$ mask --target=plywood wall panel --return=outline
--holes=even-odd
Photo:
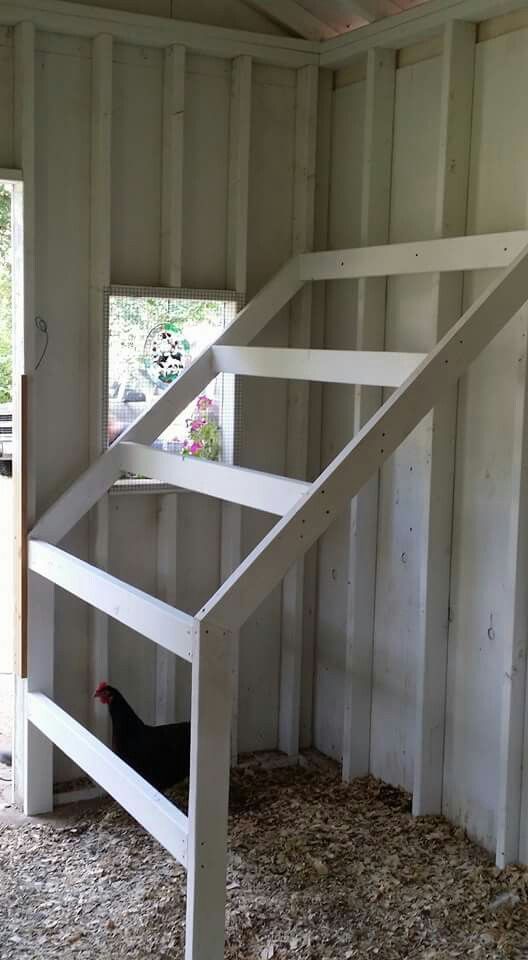
[[[230,78],[229,65],[227,61],[190,56],[187,60],[185,84],[183,233],[183,282],[185,286],[224,289],[226,285],[226,254]]]
[[[109,571],[117,577],[151,594],[155,594],[157,583],[156,559],[157,551],[156,535],[156,497],[146,495],[125,494],[111,496],[109,512]],[[106,679],[117,687],[145,722],[154,722],[155,670],[155,650],[152,642],[115,621],[109,620],[109,652],[110,676]]]
[[[429,424],[425,420],[390,459],[381,473],[378,557],[376,592],[371,747],[371,769],[377,776],[412,789],[413,774],[416,689],[416,645],[420,612],[418,602],[423,563],[425,508],[425,440]],[[438,144],[438,111],[440,99],[440,60],[434,59],[397,70],[390,236],[391,242],[431,238],[433,233]],[[389,284],[386,335],[386,350],[427,351],[433,346],[432,287],[431,277],[392,278]]]
[[[341,758],[342,744],[346,617],[346,593],[348,570],[348,525],[340,517],[320,540],[318,558],[318,584],[314,692],[314,744],[321,751],[337,759]],[[365,83],[360,82],[333,91],[331,166],[328,236],[329,249],[360,244],[360,209]],[[346,385],[324,385],[322,395],[321,450],[322,467],[326,466],[351,438],[354,431],[354,388]],[[337,281],[326,285],[325,347],[331,349],[354,349],[356,338],[357,283],[353,281]]]
[[[514,448],[514,408],[517,386],[516,370],[523,341],[521,320],[513,320],[472,366],[461,382],[459,400],[452,569],[451,614],[448,672],[448,700],[445,765],[444,804],[446,814],[464,825],[474,837],[492,850],[495,842],[500,732],[501,686],[498,681],[503,669],[503,649],[513,584],[507,581],[510,518]],[[479,44],[477,51],[468,233],[526,228],[528,217],[528,130],[524,92],[528,83],[528,31],[522,30]],[[492,273],[467,280],[465,296],[468,305],[492,279]]]
[[[89,124],[90,62],[65,52],[39,52],[36,61],[36,133],[37,153],[36,176],[36,309],[49,325],[49,347],[36,377],[38,393],[37,428],[37,509],[47,504],[82,471],[88,460],[88,370],[87,361],[89,306],[88,294],[90,129]],[[87,700],[84,689],[88,654],[87,610],[79,601],[57,590],[56,617],[56,698],[82,722],[86,722]],[[67,538],[66,547],[79,555],[85,555],[86,525],[82,522]],[[58,759],[56,774],[59,778],[70,778],[76,768],[63,756]]]
[[[112,283],[157,284],[160,278],[161,184],[161,163],[163,62],[162,51],[116,45],[113,76],[112,190]]]
[[[291,255],[295,111],[295,72],[257,66],[253,72],[248,231],[248,289],[250,297]],[[239,709],[240,750],[273,748],[277,746],[279,690],[281,594],[277,588],[243,627],[240,640]],[[254,378],[242,378],[240,397],[241,421],[240,464],[280,474],[285,470],[287,383]],[[243,550],[247,554],[270,528],[274,519],[247,509],[243,514]],[[261,345],[287,346],[289,310],[284,310],[273,320],[255,342]]]

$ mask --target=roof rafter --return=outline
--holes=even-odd
[[[287,28],[304,39],[311,40],[320,40],[332,38],[337,35],[337,31],[307,10],[295,0],[245,0],[248,5],[267,15],[272,20]]]

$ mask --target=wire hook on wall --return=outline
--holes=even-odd
[[[45,336],[45,340],[42,352],[38,361],[35,367],[35,371],[38,369],[44,358],[48,348],[49,340],[48,325],[46,320],[39,316],[36,316],[34,320],[35,325],[38,331]]]

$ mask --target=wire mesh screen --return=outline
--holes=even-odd
[[[102,448],[111,444],[169,388],[235,317],[243,305],[242,297],[231,291],[201,290],[148,287],[112,286],[105,291],[104,304],[105,356]],[[154,442],[154,446],[176,455],[233,463],[237,461],[240,411],[237,378],[230,374],[220,374],[212,380],[187,408],[181,412]],[[166,485],[148,478],[127,474],[115,485],[119,490],[128,489],[146,491],[167,489]]]

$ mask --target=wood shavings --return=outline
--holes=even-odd
[[[227,900],[227,960],[404,960],[454,960],[458,958],[517,960],[528,957],[528,870],[514,866],[499,872],[481,849],[440,818],[411,818],[408,795],[369,777],[344,786],[336,764],[308,755],[301,766],[280,766],[252,757],[232,777]],[[104,799],[81,809],[63,808],[58,816],[16,823],[0,818],[0,914],[2,921],[0,960],[105,960],[109,957],[133,960],[182,960],[185,922],[185,872],[113,802]],[[183,809],[186,789],[178,788],[169,795]]]

